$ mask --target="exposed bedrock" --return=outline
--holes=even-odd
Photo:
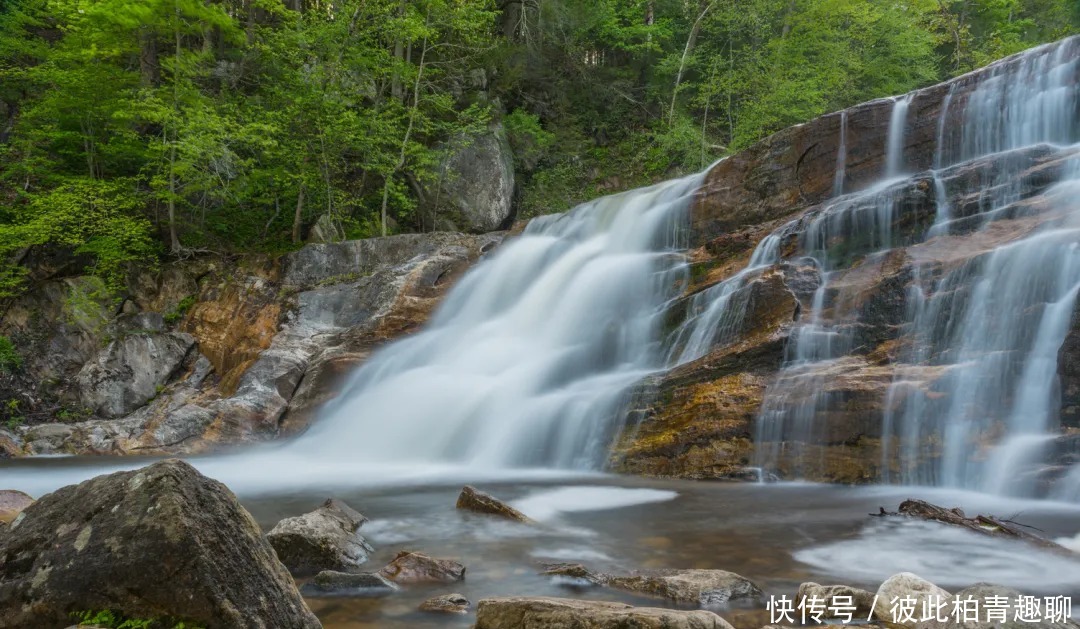
[[[723,323],[702,356],[644,381],[633,394],[627,421],[610,458],[611,468],[626,473],[695,478],[757,478],[762,464],[767,475],[848,483],[888,481],[960,482],[991,457],[1024,407],[1019,381],[1030,373],[1039,341],[1050,329],[1054,275],[1075,240],[1075,190],[1060,182],[1075,180],[1080,150],[1035,139],[1015,144],[1003,129],[987,149],[970,139],[985,112],[968,103],[991,77],[1026,77],[1043,63],[1062,63],[1054,77],[1071,91],[1077,83],[1076,42],[1066,41],[1043,58],[1038,50],[909,95],[901,134],[890,133],[896,100],[881,99],[793,127],[717,164],[707,175],[691,212],[690,280],[686,294],[668,313],[668,328],[677,329],[707,304],[710,289],[739,281]],[[1065,472],[1075,459],[1067,445],[1080,428],[1080,314],[1074,314],[1057,355],[1046,428],[1062,437],[1046,446],[1045,467],[1021,471],[1038,483]],[[961,437],[963,462],[941,444],[946,420],[971,417]],[[900,143],[902,174],[885,178],[889,138]],[[983,332],[972,325],[978,308],[990,309]],[[846,137],[846,160],[838,163],[840,136]],[[980,92],[978,107],[994,102]],[[968,403],[957,395],[975,389]]]
[[[24,423],[11,430],[0,429],[0,450],[7,455],[54,453],[103,454],[198,453],[231,444],[275,438],[304,430],[320,406],[337,392],[345,375],[382,343],[413,331],[425,322],[447,290],[466,269],[502,241],[502,233],[475,235],[437,233],[414,234],[328,244],[312,244],[282,257],[252,256],[239,259],[209,258],[169,265],[158,273],[139,276],[125,292],[110,291],[94,278],[77,277],[44,281],[9,307],[0,323],[0,332],[11,338],[25,359],[22,375],[1,382],[9,398],[17,400]]]

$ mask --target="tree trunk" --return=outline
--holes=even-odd
[[[295,245],[301,241],[301,232],[303,209],[305,190],[305,185],[301,183],[298,194],[292,229],[292,241]]]
[[[678,91],[683,75],[687,59],[696,44],[697,40],[703,20],[708,12],[714,4],[714,2],[710,2],[703,6],[689,33],[680,62],[676,78],[669,110],[668,125],[672,125]]]
[[[139,38],[140,42],[140,76],[144,87],[152,87],[160,84],[160,66],[158,58],[156,33],[146,28],[140,30]]]

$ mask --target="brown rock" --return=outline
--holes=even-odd
[[[419,610],[427,612],[462,614],[467,613],[470,606],[470,602],[464,595],[457,593],[442,595],[431,598],[425,601],[419,606]]]
[[[563,627],[575,629],[732,629],[731,625],[714,613],[702,610],[682,611],[652,608],[640,608],[620,603],[539,597],[485,598],[478,603],[476,629],[550,629],[556,627]]]
[[[519,511],[488,494],[481,492],[470,486],[464,486],[456,502],[456,508],[483,514],[496,516],[507,519],[525,523],[532,523],[531,519]]]
[[[380,570],[379,574],[396,583],[403,584],[432,583],[451,583],[464,580],[464,576],[466,569],[464,565],[454,560],[434,558],[421,553],[404,551],[399,553],[392,562]]]
[[[11,523],[21,512],[34,503],[33,498],[23,492],[15,490],[0,490],[0,523]]]

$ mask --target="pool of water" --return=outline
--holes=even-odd
[[[346,469],[335,475],[311,474],[285,464],[260,476],[214,459],[193,460],[203,471],[228,483],[266,531],[282,518],[308,512],[333,495],[371,518],[361,531],[377,550],[367,565],[375,571],[403,549],[456,559],[467,566],[465,582],[443,586],[413,586],[383,598],[309,597],[308,602],[327,628],[470,627],[474,616],[447,617],[416,612],[419,602],[441,593],[460,592],[474,602],[487,596],[514,595],[564,596],[657,605],[662,603],[600,588],[574,588],[538,574],[545,563],[576,561],[604,571],[618,572],[642,568],[707,568],[731,570],[755,581],[769,594],[791,596],[801,582],[842,583],[873,590],[891,574],[909,570],[953,591],[981,581],[999,583],[1033,594],[1080,597],[1080,560],[931,523],[869,517],[882,506],[893,511],[904,498],[919,498],[968,512],[992,514],[1036,527],[1048,536],[1080,548],[1080,505],[1019,500],[941,489],[902,487],[846,487],[806,484],[771,485],[658,480],[602,475],[574,475],[524,471],[479,473],[455,469],[401,470]],[[0,485],[40,492],[103,471],[103,460],[53,459],[6,461],[0,469]],[[458,511],[454,503],[463,483],[471,483],[511,503],[538,521],[538,525],[524,525]],[[757,629],[769,619],[763,610],[736,607],[718,611],[736,626]],[[117,463],[131,468],[144,462],[124,458]]]

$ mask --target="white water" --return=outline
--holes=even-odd
[[[482,467],[524,466],[593,469],[602,465],[617,427],[618,409],[628,388],[646,375],[664,366],[664,352],[657,341],[664,305],[678,294],[687,275],[682,257],[687,206],[701,179],[699,175],[595,201],[564,215],[543,216],[531,222],[522,237],[515,238],[474,269],[453,289],[425,331],[383,350],[360,369],[342,395],[290,450],[323,459],[405,462],[450,462]]]
[[[798,250],[791,261],[817,269],[820,282],[788,346],[786,366],[770,388],[758,422],[758,452],[763,477],[775,468],[786,441],[814,439],[820,419],[841,404],[827,392],[834,370],[843,370],[857,342],[858,310],[835,280],[856,261],[874,262],[902,243],[894,232],[905,179],[904,149],[912,94],[893,99],[883,179],[868,188],[835,198],[812,214],[783,226],[760,242],[746,270],[686,300],[686,317],[668,337],[661,334],[665,313],[689,280],[685,260],[687,211],[702,175],[593,201],[565,215],[542,217],[467,274],[421,333],[384,348],[356,373],[350,386],[303,437],[265,455],[251,454],[204,461],[199,467],[219,477],[258,486],[269,465],[282,472],[302,468],[304,483],[372,473],[417,480],[506,467],[593,470],[603,467],[628,391],[646,375],[698,358],[741,332],[748,283],[781,260],[781,244],[797,236]],[[1035,483],[1020,473],[1044,452],[1042,439],[1056,427],[1056,353],[1066,333],[1080,283],[1078,168],[1065,175],[1055,193],[1066,210],[1063,220],[940,275],[918,268],[908,290],[905,337],[918,340],[896,369],[884,418],[883,465],[894,447],[901,464],[893,482],[955,485],[1020,494],[1032,493]],[[941,107],[932,175],[937,215],[925,239],[973,227],[953,211],[946,180],[956,163],[1051,141],[1059,144],[1077,141],[1076,43],[1072,40],[1033,51],[980,77],[977,89],[963,100],[954,97],[954,83]],[[1021,150],[982,186],[975,227],[986,229],[1023,196],[1019,172],[1030,163]],[[834,185],[837,195],[846,188],[847,119],[842,113]],[[1071,501],[1080,493],[1080,471],[1067,472],[1053,494]],[[974,459],[975,441],[996,425],[1004,431],[995,448]],[[929,365],[946,373],[928,392],[918,370]],[[940,453],[927,450],[927,442],[944,442]]]
[[[903,172],[904,165],[903,154],[905,146],[905,136],[908,110],[914,95],[909,94],[894,99],[886,146],[886,155],[885,178],[895,178]]]
[[[942,272],[916,265],[907,293],[907,318],[901,336],[907,348],[894,367],[895,379],[886,396],[882,440],[882,478],[887,481],[977,488],[994,493],[1033,495],[1042,481],[1033,474],[1045,457],[1058,423],[1057,353],[1070,327],[1080,281],[1080,159],[1074,157],[1062,170],[1060,183],[1043,194],[1052,217],[1028,235]],[[1048,141],[1066,145],[1077,141],[1077,43],[1072,40],[1030,51],[980,77],[965,77],[962,81],[980,81],[960,107],[954,103],[955,83],[941,105],[931,177],[938,213],[924,238],[943,236],[952,230],[993,229],[993,221],[1008,219],[1028,190],[1021,174],[1035,163],[1025,149]],[[843,306],[857,301],[840,289],[827,297],[832,279],[860,261],[866,266],[898,244],[890,230],[898,216],[889,185],[902,186],[904,131],[911,95],[893,100],[884,182],[826,205],[804,228],[800,250],[822,270],[822,283],[813,300],[810,315],[793,333],[787,365],[768,392],[758,424],[759,462],[768,469],[785,456],[797,474],[809,463],[794,445],[818,440],[825,416],[842,411],[845,401],[827,392],[830,382],[848,369],[844,360],[855,350],[858,313]],[[992,154],[995,160],[975,199],[976,215],[961,219],[955,215],[945,180],[954,175],[951,166]],[[1080,471],[1067,474],[1054,495],[1072,500]],[[839,255],[828,247],[839,241],[854,249]],[[894,455],[900,463],[895,476],[889,461]]]

